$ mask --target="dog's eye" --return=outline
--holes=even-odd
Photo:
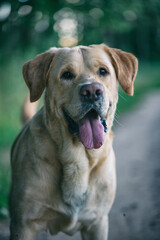
[[[98,72],[100,76],[105,76],[110,73],[104,68],[102,66],[100,69],[99,67],[99,72]]]
[[[75,77],[74,76],[71,72],[67,71],[63,73],[61,77],[61,79],[67,80],[71,80]]]

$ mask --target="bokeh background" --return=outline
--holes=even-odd
[[[8,219],[8,195],[10,183],[10,172],[9,153],[12,143],[22,126],[20,120],[20,110],[28,91],[22,76],[22,67],[25,62],[33,57],[37,54],[42,52],[53,46],[60,47],[71,47],[79,44],[84,45],[106,43],[111,47],[118,48],[131,52],[136,55],[139,60],[139,70],[135,85],[135,97],[127,97],[120,89],[119,103],[117,109],[116,119],[123,113],[139,102],[146,93],[154,89],[160,88],[160,0],[59,0],[1,0],[0,3],[0,219]]]

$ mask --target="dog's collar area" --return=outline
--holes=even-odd
[[[67,114],[65,110],[63,110],[64,115],[68,125],[68,129],[71,134],[77,134],[78,136],[79,132],[79,125]],[[107,126],[106,119],[102,118],[100,119],[102,126],[103,124],[104,130],[105,134],[107,131]]]

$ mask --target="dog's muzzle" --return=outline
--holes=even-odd
[[[80,114],[80,116],[79,120],[74,121],[64,109],[64,113],[68,126],[69,132],[72,134],[76,133],[82,143],[87,149],[91,149],[95,148],[96,149],[101,147],[104,141],[104,132],[107,132],[107,126],[106,121],[101,115],[101,107],[103,103],[103,86],[97,83],[94,83],[90,84],[86,84],[82,86],[81,87],[79,92],[81,101],[82,103],[83,114]]]

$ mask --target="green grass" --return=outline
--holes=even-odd
[[[20,130],[22,126],[20,120],[20,110],[23,102],[26,96],[28,90],[24,82],[22,75],[22,66],[24,62],[31,58],[36,54],[35,51],[30,51],[30,54],[23,56],[18,54],[4,63],[0,63],[0,70],[1,74],[0,79],[0,140],[0,218],[7,216],[8,198],[9,189],[10,181],[10,175],[9,152],[12,144],[16,136]],[[159,67],[160,63],[139,63],[139,70],[137,78],[135,82],[135,93],[134,97],[127,96],[120,88],[119,91],[119,100],[117,108],[117,114],[120,115],[125,111],[128,111],[140,101],[146,93],[155,89],[160,89],[160,80]]]

